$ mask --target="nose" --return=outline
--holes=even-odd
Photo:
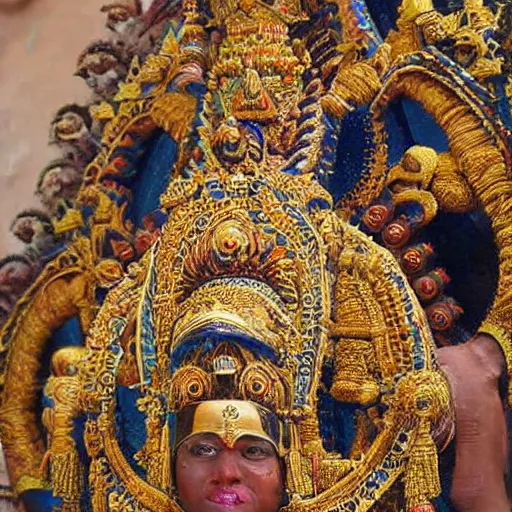
[[[236,452],[229,450],[224,450],[216,460],[214,470],[212,474],[212,483],[219,485],[230,485],[242,483],[242,472],[240,466],[240,462]]]

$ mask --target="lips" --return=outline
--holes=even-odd
[[[207,498],[210,502],[227,507],[235,507],[242,504],[246,503],[247,498],[241,490],[237,490],[230,488],[225,488],[213,491]]]

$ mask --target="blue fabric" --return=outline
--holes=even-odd
[[[355,434],[355,416],[356,412],[361,407],[351,404],[345,404],[336,400],[328,393],[322,390],[318,394],[318,410],[321,435],[325,450],[337,452],[348,458]],[[330,366],[326,366],[322,379],[325,389],[330,389],[332,385],[333,373],[333,368]]]
[[[509,99],[506,93],[506,89],[508,82],[508,77],[504,76],[498,76],[494,77],[490,77],[489,81],[493,86],[495,90],[495,94],[497,99],[496,106],[499,114],[499,118],[503,121],[504,124],[507,129],[512,130],[512,109],[510,108]]]
[[[54,507],[59,507],[62,503],[61,499],[53,497],[51,490],[29,490],[21,495],[21,500],[25,508],[26,512],[52,512]]]
[[[80,326],[79,318],[76,316],[69,320],[53,332],[51,342],[51,346],[54,351],[64,347],[71,346],[81,346],[84,344],[83,335]]]
[[[374,143],[371,139],[371,133],[372,129],[370,117],[367,108],[361,108],[347,117],[342,124],[339,136],[339,140],[336,159],[336,165],[333,174],[327,176],[320,180],[322,185],[332,194],[335,202],[337,202],[353,189],[356,184],[368,174],[369,170],[368,164],[371,151],[374,147]],[[360,135],[368,130],[370,135],[364,138]]]
[[[411,136],[415,145],[422,145],[431,147],[438,152],[445,152],[449,151],[449,145],[446,135],[435,121],[423,108],[420,104],[414,101],[404,98],[402,102],[405,119],[408,125]]]
[[[402,102],[398,101],[390,106],[384,114],[384,119],[387,138],[388,150],[388,159],[387,163],[389,168],[396,165],[402,158],[406,150],[415,143],[403,106]]]
[[[134,197],[134,219],[137,226],[142,226],[142,220],[144,216],[160,207],[160,196],[166,189],[172,174],[172,170],[177,154],[177,143],[170,136],[163,132],[159,132],[149,144],[147,152],[138,164],[139,171],[133,183],[132,190]]]
[[[141,396],[139,389],[132,389],[125,387],[117,386],[117,406],[116,416],[118,431],[118,440],[123,453],[130,465],[141,478],[145,478],[145,470],[138,465],[134,458],[135,454],[143,448],[147,438],[145,420],[145,415],[138,410],[137,405],[137,401]]]
[[[381,0],[366,0],[368,10],[374,22],[382,37],[385,38],[391,29],[396,29],[396,24],[397,10],[401,3],[401,0],[387,0],[384,2]]]

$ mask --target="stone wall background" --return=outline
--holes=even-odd
[[[82,79],[73,76],[78,55],[92,40],[109,38],[100,7],[107,2],[103,0],[31,0],[24,9],[7,14],[0,11],[0,258],[11,252],[19,251],[22,246],[9,232],[10,221],[22,209],[39,206],[34,192],[39,171],[52,159],[60,155],[47,145],[50,121],[58,108],[67,103],[80,103],[88,99],[89,91]],[[13,4],[13,0],[0,0],[0,4],[5,2]]]

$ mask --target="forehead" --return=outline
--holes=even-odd
[[[82,66],[87,65],[87,63],[99,60],[100,59],[108,60],[117,61],[117,58],[112,54],[105,51],[93,51],[91,52],[86,54],[82,60],[81,63]]]
[[[233,402],[231,403],[211,401],[207,401],[202,403],[195,409],[191,433],[213,433],[225,438],[229,438],[233,442],[246,435],[255,435],[259,437],[266,437],[266,436],[258,409],[252,404],[245,402]]]
[[[81,115],[76,112],[69,110],[69,111],[62,112],[62,113],[55,117],[55,122],[57,122],[63,119],[67,119],[72,118],[80,120],[82,119]]]
[[[127,12],[137,16],[138,6],[136,0],[128,0],[130,1],[119,2],[115,2],[106,6],[104,10],[108,12]]]
[[[43,179],[45,179],[48,177],[53,177],[60,174],[62,172],[67,168],[59,166],[57,167],[55,167],[47,171]]]
[[[123,16],[129,15],[133,15],[132,10],[130,9],[126,6],[113,6],[109,8],[109,15],[113,16],[120,15],[125,15]]]

